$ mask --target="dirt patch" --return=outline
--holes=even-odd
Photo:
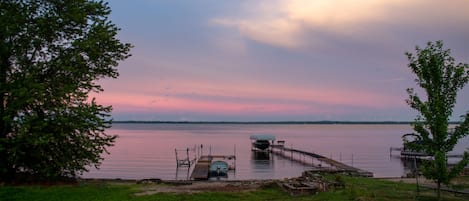
[[[229,181],[231,182],[223,181],[204,181],[198,182],[196,181],[189,184],[184,185],[164,184],[152,184],[144,186],[140,188],[141,192],[135,194],[138,196],[141,195],[150,195],[160,193],[188,193],[215,192],[240,192],[253,191],[258,189],[266,185],[273,183],[273,181]]]

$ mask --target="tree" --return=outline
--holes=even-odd
[[[107,147],[113,145],[116,136],[104,133],[112,123],[110,117],[111,106],[104,106],[96,103],[95,99],[88,96],[90,92],[102,92],[102,87],[95,82],[102,78],[116,78],[118,62],[128,58],[131,45],[119,41],[116,36],[119,29],[107,18],[111,11],[107,3],[101,1],[85,0],[3,0],[0,3],[0,169],[0,181],[12,180],[19,175],[26,175],[44,179],[75,176],[91,165],[98,166],[102,159],[101,154],[107,152]]]
[[[460,63],[456,65],[454,58],[450,56],[450,50],[443,49],[443,41],[438,41],[434,43],[428,42],[427,47],[423,49],[416,47],[416,55],[406,52],[409,62],[408,66],[417,77],[415,81],[426,93],[426,100],[422,100],[412,88],[407,89],[409,96],[407,102],[411,107],[420,113],[413,124],[414,129],[421,140],[420,143],[407,143],[406,145],[415,150],[420,151],[432,156],[433,160],[427,161],[423,164],[422,172],[426,178],[433,180],[437,183],[438,191],[438,198],[440,198],[440,190],[441,184],[448,184],[450,180],[459,174],[468,163],[469,159],[468,152],[464,153],[463,159],[455,166],[449,169],[447,166],[447,153],[453,150],[458,141],[469,134],[469,112],[461,117],[461,122],[453,129],[449,129],[449,121],[455,105],[458,91],[464,88],[465,84],[469,81],[469,65]]]

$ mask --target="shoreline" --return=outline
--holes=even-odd
[[[343,125],[359,125],[363,124],[368,125],[388,125],[386,124],[393,125],[409,124],[413,123],[409,121],[113,121],[113,123],[120,124],[255,124],[253,125],[260,124],[269,124],[273,125],[277,124],[300,125],[306,124],[317,125],[336,125],[334,124]]]
[[[122,120],[114,120],[113,123],[118,124],[229,124],[244,124],[248,125],[250,124],[257,125],[255,124],[263,125],[261,124],[273,125],[277,124],[296,125],[411,125],[415,121],[144,121]],[[457,124],[462,123],[457,121],[450,121],[449,124]]]

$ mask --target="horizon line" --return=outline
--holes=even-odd
[[[327,120],[319,121],[157,121],[123,120],[113,120],[112,123],[125,123],[148,124],[411,124],[416,121],[325,121]],[[457,124],[462,123],[457,121],[450,121],[449,124]]]
[[[150,124],[154,123],[155,124],[410,124],[414,121],[151,121],[129,120],[115,120],[111,123],[133,123]]]

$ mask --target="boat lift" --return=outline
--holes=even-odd
[[[177,165],[178,169],[180,167],[188,167],[190,168],[192,164],[194,164],[197,158],[197,155],[196,146],[195,146],[191,148],[181,149],[175,149],[175,153]]]
[[[271,145],[273,145],[275,141],[275,136],[267,134],[254,134],[250,136],[251,142],[252,140],[251,146],[251,150],[254,151],[270,151],[271,149]]]

